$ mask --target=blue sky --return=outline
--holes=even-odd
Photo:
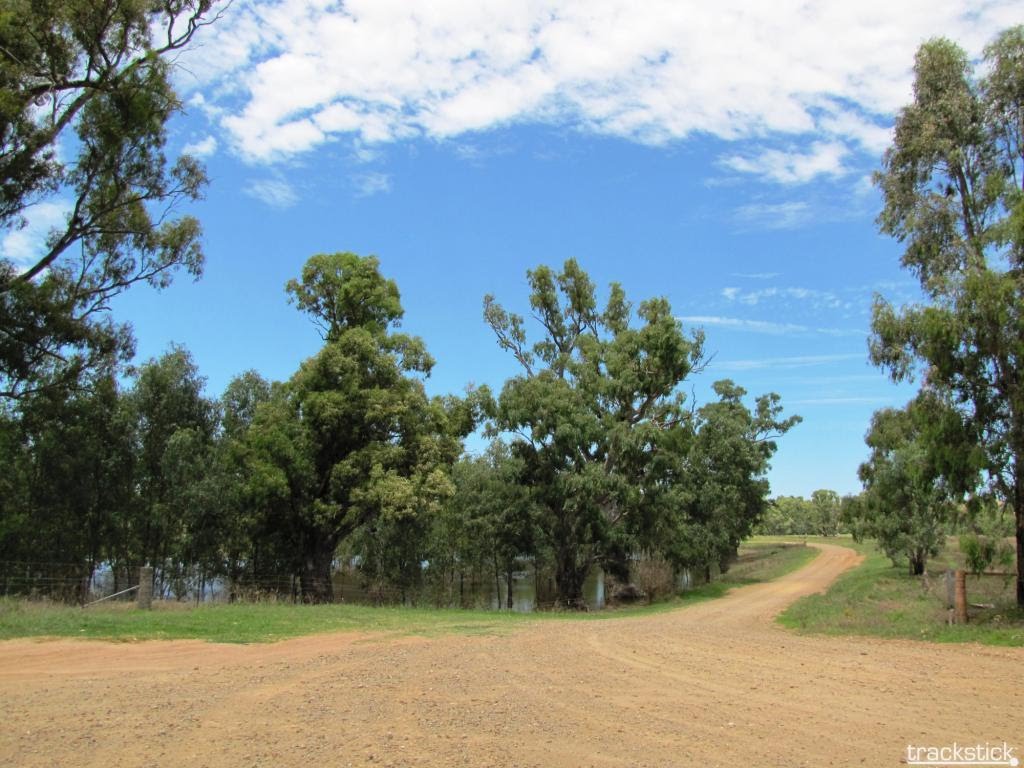
[[[998,30],[1020,21],[1020,5],[1012,2],[700,3],[593,0],[574,2],[429,2],[286,0],[255,2],[236,0],[181,59],[177,80],[187,111],[172,124],[171,150],[201,155],[212,179],[205,200],[194,208],[204,226],[207,267],[199,283],[180,280],[160,294],[136,287],[117,302],[115,313],[135,325],[140,360],[159,354],[173,341],[188,347],[216,396],[234,374],[253,367],[269,378],[286,379],[321,344],[313,326],[286,302],[283,286],[313,253],[347,250],[380,257],[383,272],[398,282],[406,312],[404,330],[422,336],[438,362],[427,388],[434,393],[460,391],[470,382],[498,387],[517,370],[481,320],[482,297],[493,292],[506,307],[526,313],[526,269],[575,257],[601,286],[619,280],[632,300],[665,294],[686,327],[704,327],[712,364],[686,387],[705,403],[713,380],[730,377],[755,394],[774,390],[805,421],[781,441],[770,476],[774,493],[807,495],[818,487],[855,492],[865,430],[875,408],[903,405],[914,388],[893,385],[865,359],[871,299],[876,291],[899,303],[916,299],[915,281],[899,268],[899,245],[878,234],[874,221],[881,203],[869,180],[888,142],[895,111],[910,99],[912,55],[921,41],[937,34],[957,39],[974,57]],[[16,259],[33,231],[62,214],[58,201],[38,210],[29,229],[6,235],[0,248]]]

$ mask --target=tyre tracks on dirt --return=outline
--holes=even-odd
[[[795,635],[778,627],[772,618],[799,596],[823,590],[859,557],[848,548],[821,545],[821,554],[805,567],[774,582],[738,588],[723,598],[660,614],[603,621],[539,621],[505,636],[392,639],[348,634],[314,636],[268,645],[232,646],[190,642],[107,643],[76,641],[12,641],[0,644],[0,695],[6,712],[0,727],[0,763],[19,766],[210,766],[521,766],[898,766],[907,746],[1006,741],[1024,749],[1023,649]]]

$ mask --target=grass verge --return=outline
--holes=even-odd
[[[779,616],[778,620],[782,625],[800,632],[833,635],[862,635],[923,640],[937,642],[974,642],[991,645],[1024,646],[1024,615],[1005,598],[1005,589],[1001,577],[967,577],[968,600],[973,602],[992,601],[995,607],[988,609],[971,609],[967,625],[948,625],[943,574],[945,567],[957,567],[959,556],[954,542],[950,542],[944,555],[929,564],[927,578],[909,576],[906,566],[895,567],[873,543],[855,543],[848,537],[817,540],[852,547],[866,556],[860,566],[842,575],[825,594],[808,596],[797,601]]]
[[[152,611],[139,611],[129,604],[100,605],[84,609],[61,604],[10,599],[0,600],[0,640],[29,637],[70,637],[122,641],[193,639],[226,643],[270,642],[311,634],[349,631],[390,636],[408,635],[431,636],[447,634],[502,634],[536,621],[573,621],[612,620],[658,613],[721,596],[738,585],[774,579],[801,566],[817,554],[812,548],[758,542],[741,548],[740,559],[721,579],[688,592],[683,596],[648,605],[586,613],[550,612],[527,614],[492,611],[397,607],[372,607],[349,604],[312,606],[288,604],[222,604],[195,606],[177,603],[157,603]]]

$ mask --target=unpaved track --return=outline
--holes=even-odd
[[[1024,751],[1024,650],[851,638],[799,637],[776,626],[770,618],[799,596],[821,590],[858,558],[850,549],[822,545],[822,554],[805,568],[775,582],[738,589],[723,599],[664,614],[597,622],[538,622],[506,636],[386,640],[349,634],[316,636],[268,645],[235,646],[190,642],[109,643],[66,641],[13,641],[0,644],[0,766],[210,766],[538,766],[898,766],[908,743],[933,746],[1006,741]]]

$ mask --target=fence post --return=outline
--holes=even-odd
[[[957,569],[955,577],[955,610],[956,620],[958,624],[966,624],[968,620],[967,613],[966,586],[966,572],[961,569]]]
[[[955,605],[955,597],[954,574],[953,570],[947,569],[945,572],[945,581],[947,600],[947,609],[953,609]]]
[[[144,610],[148,610],[152,608],[153,585],[153,568],[150,566],[142,566],[139,570],[139,585],[137,601],[137,608]]]

